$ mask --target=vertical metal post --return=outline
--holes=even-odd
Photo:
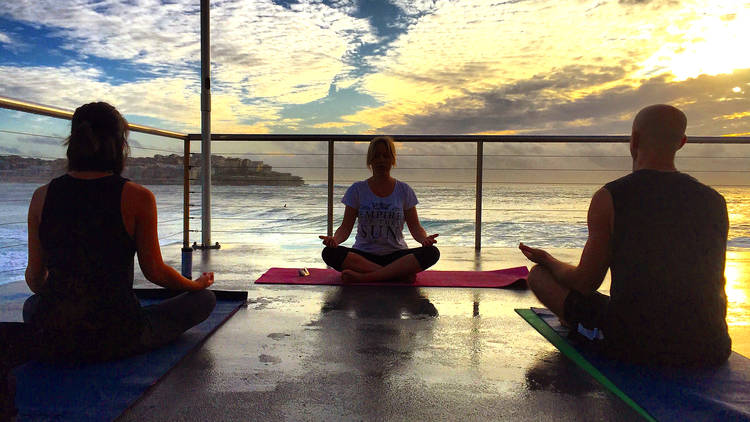
[[[202,246],[207,247],[211,244],[211,161],[211,150],[210,145],[211,139],[211,112],[210,73],[210,27],[209,0],[201,0],[200,4],[201,16],[201,129],[202,137],[201,150],[202,164],[201,171],[202,193],[201,198]]]
[[[333,236],[333,203],[334,181],[334,141],[329,139],[328,144],[328,181],[327,226],[327,236]]]
[[[189,248],[189,231],[190,227],[189,225],[190,209],[189,209],[190,193],[190,139],[186,137],[184,141],[183,173],[183,248]]]
[[[483,181],[482,183],[483,169],[483,141],[477,141],[476,151],[477,149],[476,166],[476,212],[475,235],[475,248],[478,252],[481,248],[482,211],[482,189]]]
[[[189,208],[190,190],[190,141],[188,136],[184,140],[183,175],[183,238],[181,274],[188,279],[192,279],[192,249],[189,244],[189,227],[190,212]]]

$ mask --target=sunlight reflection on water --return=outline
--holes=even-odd
[[[748,252],[727,251],[727,262],[725,271],[726,283],[725,289],[728,301],[727,320],[728,325],[733,326],[750,326],[750,311],[747,302],[750,277],[747,270],[750,269]]]

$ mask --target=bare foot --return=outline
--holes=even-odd
[[[562,318],[558,317],[559,321],[562,326],[567,328],[570,329],[574,328],[572,325]]]
[[[362,281],[364,274],[348,269],[344,269],[341,274],[343,282],[348,283],[357,283]]]

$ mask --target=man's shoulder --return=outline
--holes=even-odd
[[[708,185],[703,183],[687,173],[677,172],[676,177],[680,177],[681,183],[683,183],[687,186],[691,186],[691,188],[701,192],[708,197],[711,197],[722,202],[725,202],[723,195],[719,193],[716,189]]]
[[[611,181],[607,183],[604,187],[616,187],[621,185],[645,183],[649,184],[658,183],[660,179],[667,181],[667,183],[679,184],[713,192],[719,194],[713,188],[701,182],[689,174],[681,172],[665,172],[653,170],[644,170],[646,169],[633,172]]]
[[[634,172],[618,178],[607,183],[602,187],[607,190],[611,193],[614,190],[623,185],[626,185],[633,182],[636,177],[636,173]]]

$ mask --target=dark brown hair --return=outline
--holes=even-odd
[[[72,118],[71,127],[71,133],[64,143],[67,147],[68,170],[81,171],[111,171],[116,174],[120,174],[123,170],[129,151],[128,138],[128,123],[118,111],[110,104],[103,102],[96,102],[83,105],[76,109]]]

